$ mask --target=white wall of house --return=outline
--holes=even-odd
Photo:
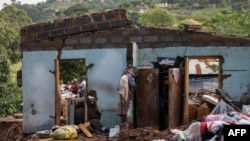
[[[23,54],[23,89],[23,98],[24,106],[23,110],[24,114],[24,123],[23,127],[25,133],[30,133],[35,132],[40,130],[49,129],[56,123],[54,123],[55,109],[55,84],[54,75],[48,70],[54,71],[54,60],[57,56],[57,51],[31,51],[33,52],[24,51]],[[97,91],[98,100],[97,104],[98,108],[102,115],[101,118],[101,123],[106,127],[110,128],[118,124],[120,121],[119,117],[116,116],[116,110],[119,98],[117,91],[117,87],[121,74],[123,70],[127,65],[126,58],[126,49],[93,49],[89,50],[63,50],[63,55],[62,53],[61,59],[74,59],[85,58],[87,64],[93,63],[94,67],[88,71],[88,83],[89,89],[93,89]]]
[[[25,133],[30,133],[41,130],[50,129],[54,124],[55,108],[55,84],[54,75],[50,71],[54,71],[54,59],[58,56],[57,51],[23,51],[23,72],[23,96],[24,108],[23,106],[24,118],[23,127]],[[116,114],[116,110],[119,99],[117,92],[117,86],[123,69],[127,66],[126,57],[126,48],[120,48],[112,49],[106,48],[108,49],[92,49],[70,50],[64,50],[61,59],[74,59],[85,58],[87,64],[93,63],[94,67],[88,71],[89,89],[93,89],[97,91],[98,100],[97,104],[98,108],[102,115],[101,118],[101,123],[105,126],[109,128],[113,127],[119,123],[120,121]],[[146,65],[153,67],[153,65],[149,62],[156,61],[157,57],[168,57],[175,58],[177,55],[182,56],[209,56],[220,55],[224,57],[224,62],[222,66],[224,76],[225,75],[231,75],[223,80],[223,88],[234,100],[238,101],[243,93],[247,92],[250,81],[249,77],[250,75],[250,67],[249,60],[250,48],[246,47],[185,47],[149,48],[138,49],[135,44],[133,48],[134,51],[133,56],[135,59],[133,63],[139,66]]]

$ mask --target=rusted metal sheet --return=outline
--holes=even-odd
[[[138,88],[136,101],[137,105],[136,110],[136,117],[137,127],[143,127],[150,126],[158,128],[159,126],[159,91],[158,93],[159,82],[158,69],[146,68],[141,68],[140,70],[139,68],[139,73]]]
[[[181,125],[182,119],[183,102],[183,98],[185,98],[182,96],[184,91],[183,89],[184,81],[184,69],[180,68],[173,68],[169,69],[169,81],[168,79],[169,84],[168,89],[169,87],[168,104],[169,102],[168,109],[168,116],[169,128],[174,128]]]

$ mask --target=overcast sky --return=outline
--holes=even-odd
[[[23,4],[37,4],[39,2],[45,1],[44,2],[47,0],[16,0],[16,2],[20,1],[22,5]],[[4,3],[11,4],[11,0],[0,0],[0,9],[2,9]]]

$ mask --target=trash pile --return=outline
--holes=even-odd
[[[51,129],[39,131],[32,135],[33,136],[29,139],[35,140],[37,139],[56,140],[68,140],[83,139],[103,140],[107,140],[108,137],[109,139],[109,130],[103,126],[102,126],[98,120],[93,119],[88,122],[82,123],[81,123],[77,125],[55,125],[51,127]]]

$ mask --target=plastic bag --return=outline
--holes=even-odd
[[[76,139],[77,137],[77,130],[73,127],[69,125],[65,125],[67,126],[63,126],[57,129],[53,132],[52,132],[50,136],[54,138],[55,139],[60,139],[58,140],[63,139]]]

